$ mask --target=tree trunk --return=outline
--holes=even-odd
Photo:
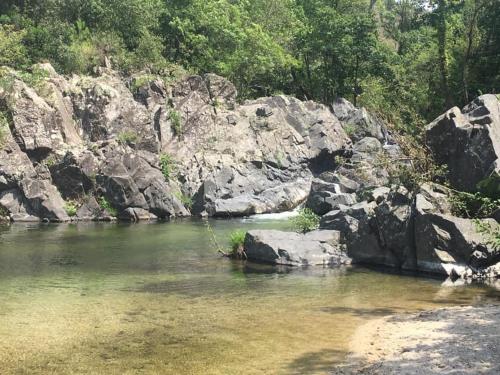
[[[445,104],[446,110],[452,106],[452,100],[450,91],[449,86],[449,71],[448,67],[447,46],[447,34],[446,11],[446,0],[439,0],[438,3],[437,17],[438,17],[437,27],[439,66],[441,78],[441,88],[442,94],[445,100]]]

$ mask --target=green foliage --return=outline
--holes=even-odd
[[[10,131],[6,114],[4,112],[0,111],[0,151],[6,145],[8,136]]]
[[[26,34],[26,31],[16,29],[16,27],[12,25],[4,25],[0,24],[0,66],[4,65],[16,68],[25,67],[29,61],[26,47],[21,43]]]
[[[492,175],[485,179],[479,182],[477,186],[479,192],[485,196],[494,200],[500,200],[500,175],[494,172]]]
[[[140,74],[142,75],[134,76],[130,84],[130,91],[135,94],[139,91],[139,89],[147,85],[152,81],[156,79],[156,75],[146,74]]]
[[[123,145],[131,145],[137,142],[139,138],[138,134],[135,132],[130,130],[126,130],[121,132],[120,132],[117,137],[118,142]]]
[[[160,168],[164,177],[166,181],[170,180],[171,177],[175,170],[175,167],[173,158],[168,154],[161,154],[160,157]]]
[[[291,218],[292,223],[294,227],[297,232],[304,233],[317,229],[319,226],[320,221],[320,217],[316,214],[309,208],[304,208],[299,211],[299,215],[295,217]]]
[[[103,196],[101,196],[100,198],[99,196],[98,202],[101,208],[102,209],[107,211],[111,216],[115,217],[119,214],[118,213],[117,209],[113,207],[111,203]]]
[[[231,233],[229,239],[230,246],[232,255],[237,255],[241,253],[243,249],[243,247],[245,240],[246,235],[246,231],[241,230],[237,230],[232,232]]]
[[[350,137],[354,135],[356,131],[356,126],[352,124],[346,124],[343,128],[346,134]]]
[[[50,168],[56,165],[57,161],[56,157],[54,155],[50,155],[43,160],[43,164],[47,167]]]
[[[179,191],[175,193],[176,198],[187,208],[191,210],[193,206],[194,203],[193,198],[188,195],[185,194],[180,191]]]
[[[236,84],[242,99],[280,92],[329,104],[337,97],[342,96],[379,113],[404,135],[417,135],[424,124],[452,105],[462,106],[480,93],[500,91],[500,8],[497,0],[441,0],[432,2],[432,9],[423,0],[385,1],[351,0],[188,0],[53,0],[21,1],[5,0],[0,3],[0,63],[24,71],[33,63],[50,61],[60,73],[97,74],[100,67],[110,65],[124,73],[142,72],[162,77],[167,84],[186,73],[180,66],[193,73],[215,72],[228,78]],[[175,133],[182,134],[182,127],[174,126]],[[131,89],[137,91],[139,80]]]
[[[174,135],[179,137],[181,136],[183,131],[182,124],[182,119],[181,115],[177,110],[173,109],[171,109],[169,113],[169,118],[171,122],[171,126],[174,133]]]
[[[78,210],[78,206],[76,202],[72,201],[67,201],[64,206],[64,208],[68,216],[72,217],[76,216]]]
[[[457,216],[468,218],[486,218],[491,216],[500,206],[500,200],[494,200],[479,193],[481,192],[473,193],[454,191],[449,198],[453,214]]]
[[[476,227],[477,232],[485,236],[486,238],[486,244],[492,247],[496,251],[500,251],[500,225],[496,223],[484,221],[476,219],[474,222]]]

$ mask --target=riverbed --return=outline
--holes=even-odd
[[[14,225],[0,228],[0,368],[2,374],[314,374],[326,373],[347,358],[350,341],[357,329],[368,321],[397,313],[410,313],[439,307],[496,303],[500,302],[500,291],[484,286],[448,286],[440,280],[375,271],[359,267],[288,269],[225,259],[216,253],[204,220],[177,220],[166,223],[124,224],[103,223]],[[271,217],[246,220],[211,220],[210,224],[220,244],[225,246],[230,232],[236,229],[273,229],[292,230],[286,218]]]

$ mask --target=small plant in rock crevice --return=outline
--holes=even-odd
[[[171,126],[175,136],[179,137],[181,136],[183,132],[182,123],[182,119],[181,115],[177,110],[173,109],[171,109],[169,113],[169,118],[171,122]]]
[[[187,208],[190,210],[192,209],[194,203],[193,198],[179,191],[175,193],[176,198]]]
[[[304,208],[299,211],[299,215],[290,219],[296,231],[300,233],[306,233],[314,230],[318,228],[320,221],[320,217],[309,208]]]
[[[356,130],[356,125],[350,124],[345,124],[343,128],[348,137],[352,137],[355,134]]]
[[[123,145],[128,145],[133,144],[137,142],[139,138],[136,132],[128,130],[119,133],[117,137],[118,142]]]
[[[101,209],[105,210],[112,216],[116,217],[118,213],[117,209],[113,207],[109,201],[103,196],[101,196],[98,200],[99,206],[100,204]]]
[[[166,181],[169,181],[173,174],[175,170],[175,167],[173,158],[168,154],[161,154],[160,157],[160,168],[162,173],[165,178]]]
[[[64,206],[64,208],[68,216],[72,217],[76,216],[78,209],[77,203],[73,201],[67,201]]]

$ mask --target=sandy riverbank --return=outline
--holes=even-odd
[[[408,315],[397,315],[372,321],[361,327],[354,336],[351,344],[348,364],[334,370],[333,374],[448,374],[500,374],[500,305],[495,306],[448,308]]]

